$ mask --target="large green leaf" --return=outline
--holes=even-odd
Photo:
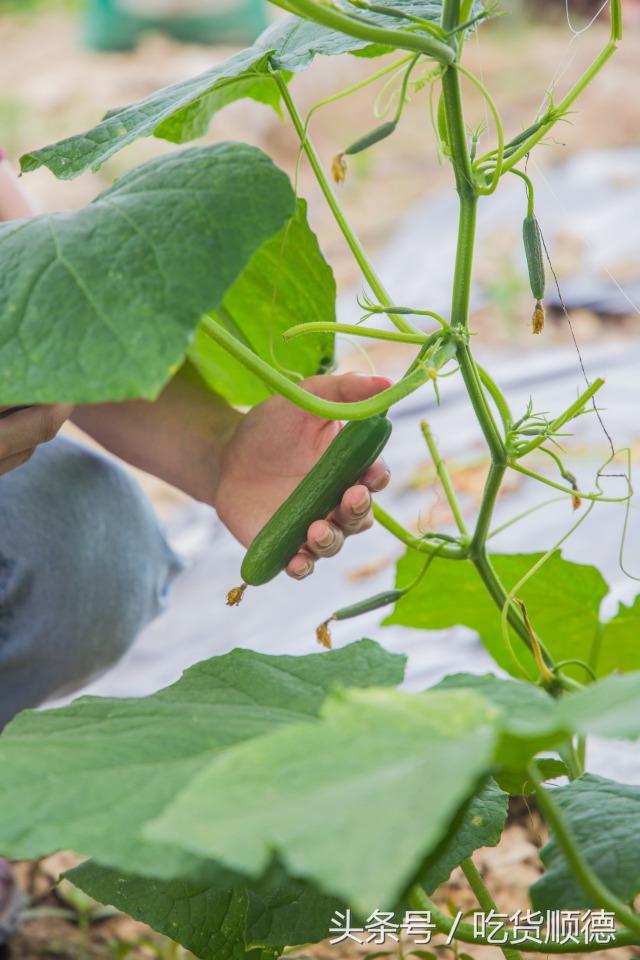
[[[239,745],[208,764],[146,832],[150,837],[216,858],[229,867],[254,876],[262,874],[275,852],[292,875],[302,877],[340,895],[362,912],[396,901],[426,855],[438,844],[462,802],[473,793],[478,778],[487,773],[492,758],[494,712],[484,700],[469,691],[409,695],[388,691],[347,691],[326,699],[320,723],[300,725],[265,736],[254,744]]]
[[[114,906],[177,941],[203,960],[241,960],[253,946],[280,947],[287,944],[315,942],[325,938],[334,912],[341,905],[308,885],[287,877],[278,865],[274,865],[265,876],[251,883],[244,878],[212,863],[204,880],[198,881],[183,879],[166,881],[124,875],[89,861],[67,874],[69,879],[95,899]]]
[[[640,672],[621,675],[613,674],[577,692],[563,698],[558,702],[557,709],[562,722],[566,728],[576,733],[586,735],[595,735],[607,738],[636,739],[640,736]]]
[[[288,179],[263,152],[247,145],[228,143],[171,154],[150,162],[124,175],[89,205],[75,212],[53,214],[0,225],[0,252],[3,264],[0,280],[0,405],[58,402],[95,402],[156,395],[182,360],[202,313],[217,307],[227,291],[262,244],[280,230],[295,211],[295,198]]]
[[[202,134],[214,113],[223,106],[239,98],[249,96],[276,106],[278,102],[276,87],[268,72],[270,67],[287,72],[303,71],[318,54],[333,55],[364,50],[375,55],[388,52],[384,47],[371,47],[365,42],[296,17],[289,17],[268,28],[252,46],[195,78],[163,88],[141,101],[111,112],[99,123],[88,131],[26,154],[21,161],[23,173],[45,165],[59,178],[70,179],[90,168],[98,168],[111,156],[136,139],[153,134],[181,143]],[[440,20],[441,0],[395,0],[389,5],[433,21]],[[369,12],[366,18],[377,25],[397,28],[400,21],[387,15]]]
[[[515,771],[520,775],[526,768],[532,756],[538,751],[552,749],[567,736],[567,730],[557,711],[556,702],[542,689],[530,683],[518,680],[504,679],[491,675],[455,674],[446,677],[432,689],[437,690],[468,689],[480,694],[500,710],[499,724],[501,735],[496,751],[496,759],[505,771]]]
[[[445,560],[436,560],[421,583],[399,600],[385,623],[437,630],[457,625],[464,625],[478,632],[484,645],[500,666],[515,676],[522,676],[522,672],[505,643],[501,630],[500,613],[470,561],[452,563]],[[527,605],[528,615],[538,635],[556,660],[584,658],[597,629],[600,603],[608,591],[606,583],[596,568],[567,561],[556,551],[517,594]],[[541,554],[523,555],[493,555],[492,562],[505,588],[510,591],[539,559]],[[396,582],[403,586],[416,577],[424,564],[424,556],[409,549],[398,563]],[[517,659],[533,678],[537,674],[533,660],[520,640],[511,633],[511,643]]]
[[[262,358],[303,376],[313,375],[327,366],[333,356],[333,336],[329,334],[304,335],[284,344],[281,333],[294,324],[316,321],[331,322],[335,320],[336,287],[332,271],[321,253],[316,236],[308,226],[305,201],[299,201],[297,213],[276,236],[268,240],[256,253],[247,267],[226,294],[220,319]],[[253,405],[270,396],[264,384],[241,364],[233,359],[199,329],[189,352],[189,357],[213,390],[235,404]]]
[[[610,738],[633,739],[640,737],[640,672],[630,674],[609,676],[576,692],[554,699],[541,689],[529,683],[487,675],[456,674],[444,678],[433,690],[468,690],[479,694],[501,711],[497,723],[502,735],[496,748],[495,759],[509,770],[518,771],[524,770],[533,754],[539,751],[553,749],[564,739],[572,734],[601,736]]]
[[[626,672],[640,669],[640,595],[630,607],[621,603],[615,616],[602,626],[601,634],[593,641],[593,648],[590,652],[590,661],[599,676],[604,676],[616,670]]]
[[[453,869],[458,866],[476,850],[484,846],[494,846],[499,843],[508,811],[508,794],[502,791],[493,780],[489,780],[463,807],[451,825],[448,832],[434,852],[427,858],[419,874],[419,880],[428,894],[433,893],[439,885],[448,879]]]
[[[163,877],[192,875],[198,880],[202,861],[176,849],[160,848],[140,840],[140,827],[160,812],[218,752],[282,726],[315,718],[328,691],[336,684],[355,686],[397,684],[402,679],[404,658],[387,653],[371,641],[362,641],[341,650],[302,657],[266,656],[240,649],[190,668],[177,683],[152,696],[138,699],[83,698],[62,709],[42,713],[26,712],[18,716],[0,737],[0,856],[33,858],[59,848],[70,848],[121,870]]]
[[[112,155],[139,138],[150,135],[157,129],[171,140],[178,142],[187,140],[190,135],[200,136],[206,123],[206,115],[211,116],[217,108],[234,100],[233,91],[240,96],[246,95],[246,84],[256,80],[262,84],[268,58],[263,49],[256,46],[241,51],[222,63],[195,77],[159,90],[142,100],[122,108],[110,111],[96,126],[82,133],[25,154],[21,159],[22,172],[29,172],[45,165],[60,179],[71,179],[88,169],[97,169]]]
[[[607,887],[625,902],[631,902],[640,892],[640,787],[619,783],[588,774],[566,786],[554,789],[552,795],[561,810],[582,853],[592,870]],[[532,904],[536,910],[580,909],[601,906],[592,902],[578,883],[554,837],[541,851],[541,858],[546,868],[544,876],[531,887]]]

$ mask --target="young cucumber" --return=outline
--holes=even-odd
[[[268,582],[282,570],[306,541],[308,528],[313,521],[327,516],[339,503],[343,493],[359,479],[379,456],[391,433],[391,423],[384,415],[378,415],[365,420],[351,421],[342,428],[317,463],[254,538],[244,558],[241,571],[244,582],[256,586]]]
[[[535,301],[540,301],[544,298],[545,280],[545,273],[540,231],[537,219],[532,215],[528,215],[523,222],[523,239],[531,290]]]

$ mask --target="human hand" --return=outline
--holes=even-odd
[[[53,439],[74,408],[69,405],[47,405],[18,408],[0,408],[0,475],[5,474],[28,461],[38,445]]]
[[[214,501],[217,512],[224,524],[243,545],[247,546],[276,510],[314,465],[340,429],[340,424],[310,414],[279,396],[274,396],[255,407],[243,418],[232,435],[224,452]],[[315,559],[334,556],[342,547],[345,537],[369,529],[373,522],[370,491],[377,492],[388,485],[390,474],[384,462],[378,459],[369,469],[359,483],[346,490],[340,503],[328,518],[318,518],[309,527],[306,542],[288,564],[286,571],[294,579],[302,579],[312,573]],[[337,376],[315,376],[299,384],[311,393],[328,400],[350,402],[365,399],[389,387],[391,382],[385,377],[346,374]]]

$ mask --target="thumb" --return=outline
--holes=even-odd
[[[300,383],[301,387],[311,393],[323,399],[339,402],[355,402],[366,399],[379,393],[388,388],[392,385],[392,381],[386,377],[352,372],[339,375],[322,375],[309,378]]]

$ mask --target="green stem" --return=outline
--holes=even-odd
[[[443,73],[442,86],[450,152],[460,204],[458,236],[451,313],[451,326],[467,331],[468,327],[469,304],[477,208],[477,192],[467,146],[458,69],[449,66]],[[505,448],[483,392],[478,373],[467,342],[461,340],[457,349],[457,359],[470,399],[494,461],[505,462]],[[459,0],[444,0],[442,24],[447,31],[456,27],[459,14]]]
[[[547,440],[563,426],[579,415],[588,401],[603,387],[605,382],[603,378],[597,378],[565,411],[548,425],[544,433],[534,439],[518,449],[517,456],[520,458],[531,452]]]
[[[516,462],[509,462],[510,468],[526,476],[553,488],[561,491],[573,497],[579,497],[580,499],[608,503],[626,502],[629,498],[629,493],[621,497],[607,497],[600,493],[587,493],[567,487],[526,468]]]
[[[264,383],[293,403],[310,413],[328,419],[344,419],[348,420],[363,419],[385,412],[393,405],[420,387],[430,377],[419,364],[391,387],[365,400],[348,403],[325,400],[310,393],[291,381],[247,347],[209,316],[205,316],[201,322],[200,329],[216,343],[247,368]]]
[[[298,324],[289,328],[282,335],[285,341],[301,335],[319,333],[340,333],[374,339],[422,345],[429,340],[433,342],[442,336],[442,332],[438,331],[430,337],[425,334],[397,332],[357,325],[318,321]]]
[[[427,421],[423,420],[421,423],[421,429],[446,497],[459,530],[463,537],[466,537],[468,533],[457,497],[454,489],[445,463],[440,455]]]
[[[535,214],[534,197],[534,189],[533,184],[528,175],[518,169],[512,168],[509,172],[517,176],[524,181],[527,192],[527,216],[532,218]]]
[[[505,435],[510,431],[513,421],[512,414],[507,401],[502,392],[486,370],[478,364],[475,365],[481,382],[488,392],[496,407],[503,423],[505,431]]]
[[[506,931],[506,943],[511,946],[517,946],[527,952],[546,954],[589,953],[624,946],[636,945],[640,943],[640,936],[634,932],[625,929],[617,931],[610,943],[604,945],[582,935],[577,941],[560,944],[539,942],[535,937],[523,936],[512,931]],[[476,935],[472,925],[464,922],[459,923],[442,911],[420,886],[416,885],[411,890],[408,899],[412,909],[429,913],[432,921],[440,933],[464,943],[486,946],[500,946],[495,941]]]
[[[566,765],[569,778],[572,782],[583,775],[584,771],[581,765],[579,758],[572,740],[570,739],[565,743],[559,745],[557,749],[560,757]]]
[[[445,559],[458,560],[466,559],[468,553],[462,546],[443,546],[442,542],[435,544],[426,539],[416,537],[385,511],[375,500],[372,507],[375,520],[395,537],[407,546],[419,552],[431,555],[437,555]],[[437,538],[438,534],[434,533],[432,537]]]
[[[340,12],[337,7],[324,3],[319,3],[314,0],[287,0],[283,3],[273,0],[271,1],[297,15],[358,39],[364,40],[371,44],[378,44],[397,49],[403,49],[422,54],[444,64],[452,63],[455,53],[449,44],[423,34],[402,29],[394,30],[378,26],[363,18]]]
[[[383,306],[391,306],[392,301],[376,273],[360,241],[350,226],[324,171],[317,153],[305,129],[304,125],[292,99],[286,83],[279,72],[274,71],[272,75],[279,89],[283,101],[299,137],[302,147],[334,218],[372,291]],[[413,332],[410,326],[393,313],[388,313],[389,318],[399,330],[406,333]]]
[[[498,144],[496,150],[495,163],[496,165],[492,175],[492,180],[488,187],[478,187],[478,193],[482,195],[489,195],[496,191],[502,172],[502,166],[504,155],[504,134],[503,127],[500,116],[494,101],[485,85],[472,73],[465,68],[460,63],[456,63],[455,68],[463,74],[478,90],[485,100],[493,117],[496,130]]]
[[[373,3],[369,3],[364,0],[348,0],[357,8],[391,17],[410,21],[421,26],[421,28],[428,32],[438,39],[443,40],[447,39],[440,27],[432,21],[420,17],[399,9],[385,5]]]
[[[533,654],[533,649],[530,637],[519,610],[518,610],[500,581],[485,551],[472,556],[472,562],[489,593],[500,611],[508,604],[506,617],[508,622],[518,636],[524,643],[529,651]],[[551,661],[545,657],[545,661],[551,670],[553,666]]]
[[[546,136],[558,120],[568,112],[571,106],[615,52],[618,42],[622,35],[622,23],[621,0],[611,0],[611,32],[609,40],[601,52],[560,102],[554,110],[552,119],[541,127],[527,139],[520,146],[503,165],[502,170],[506,172],[512,169],[522,158],[526,156],[537,143]]]
[[[296,167],[294,185],[297,193],[299,162],[307,136],[311,121],[315,113],[322,108],[360,91],[390,73],[396,72],[413,59],[413,55],[409,54],[394,63],[380,70],[361,81],[345,89],[314,104],[306,115]]]
[[[588,896],[599,906],[614,913],[619,922],[640,936],[640,915],[631,909],[601,882],[583,856],[572,834],[563,812],[553,797],[553,791],[545,789],[536,762],[529,764],[528,773],[535,786],[535,791],[538,804],[546,820],[553,831],[555,838],[569,865],[572,873]]]
[[[496,527],[492,529],[488,535],[487,539],[491,539],[520,521],[528,517],[539,510],[555,503],[566,502],[565,496],[556,496],[543,501],[525,510]]]
[[[480,556],[484,551],[486,541],[488,537],[496,501],[506,468],[502,465],[494,462],[490,466],[483,492],[482,499],[471,546],[473,556],[475,552]]]
[[[467,858],[461,864],[461,868],[480,906],[485,914],[495,913],[499,912],[497,906],[471,858]],[[506,960],[522,960],[522,956],[519,951],[509,947],[503,946],[501,950]]]

